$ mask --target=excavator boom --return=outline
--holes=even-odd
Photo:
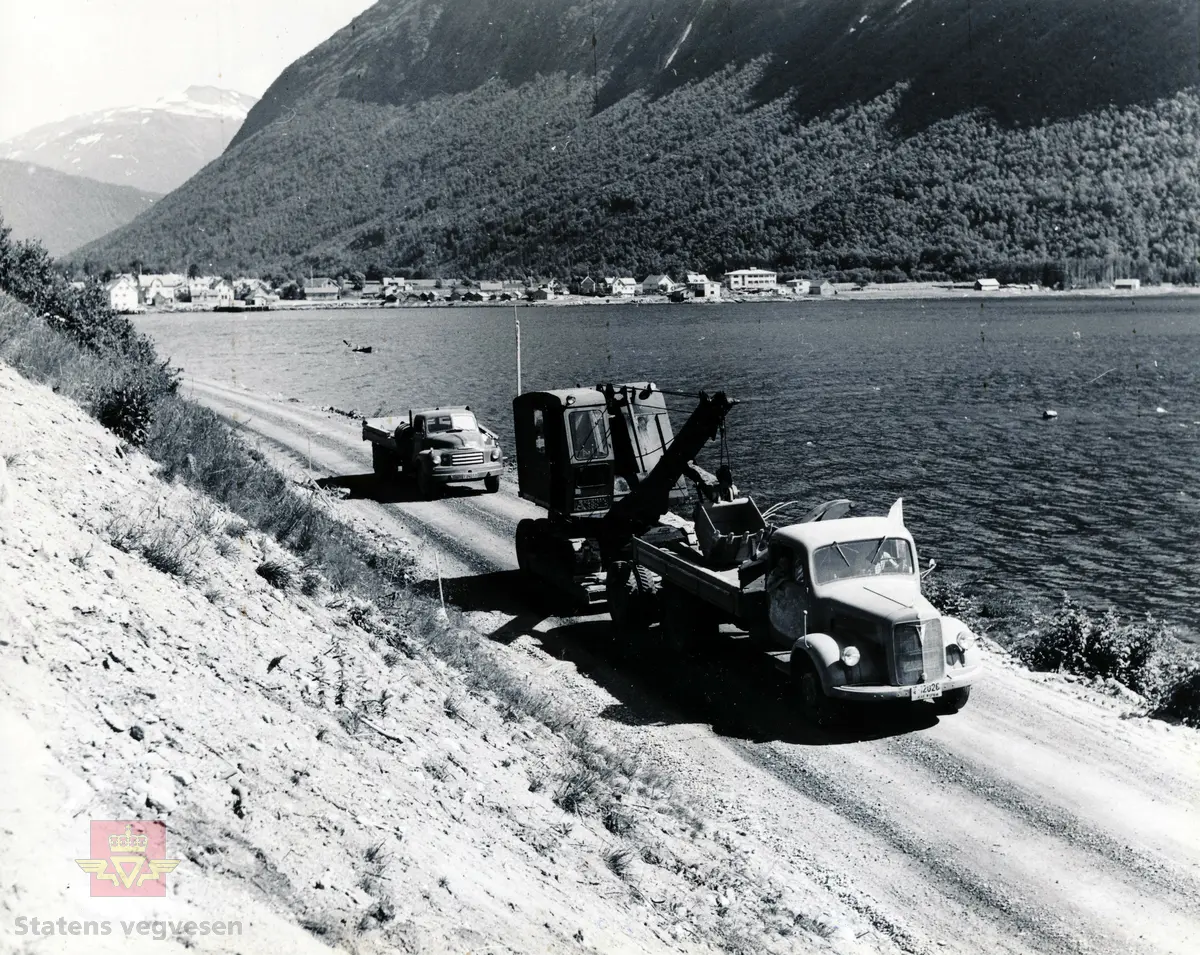
[[[624,497],[616,502],[600,520],[603,527],[600,536],[603,550],[607,552],[614,545],[623,546],[632,536],[643,533],[666,513],[670,505],[670,492],[687,472],[691,461],[718,434],[726,416],[735,404],[721,391],[710,396],[703,392],[699,393],[699,403],[651,471]],[[624,407],[613,410],[624,413]]]

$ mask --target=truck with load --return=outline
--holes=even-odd
[[[391,416],[362,420],[362,439],[371,443],[373,472],[382,480],[395,479],[398,474],[415,482],[421,496],[426,499],[435,498],[445,484],[482,481],[489,494],[499,490],[504,457],[497,435],[479,423],[469,406],[410,410],[407,416]]]
[[[522,521],[517,529],[516,552],[523,573],[571,598],[579,610],[606,605],[615,627],[628,637],[656,641],[667,654],[703,653],[726,627],[748,635],[794,683],[806,718],[825,725],[849,702],[931,701],[941,713],[961,710],[982,670],[973,635],[961,620],[940,614],[923,595],[916,544],[905,525],[900,500],[886,516],[850,517],[851,502],[837,499],[814,508],[795,524],[775,527],[750,498],[739,496],[726,466],[714,477],[691,461],[711,439],[724,432],[726,414],[735,406],[723,393],[699,395],[699,404],[677,436],[673,434],[663,394],[652,382],[522,394],[514,400],[520,495],[548,509],[548,518]],[[685,478],[696,487],[691,521],[669,512],[690,497]]]

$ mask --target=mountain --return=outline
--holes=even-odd
[[[152,206],[159,196],[127,186],[114,185],[79,176],[72,176],[34,164],[0,160],[0,213],[6,226],[12,229],[14,239],[39,239],[52,256],[60,256],[125,224]]]
[[[192,86],[181,94],[163,98],[148,106],[132,106],[89,113],[44,125],[0,144],[0,158],[38,164],[71,174],[160,193],[173,190],[222,153],[256,102],[252,96],[207,86]]]
[[[1200,87],[1197,6],[1189,0],[1106,0],[1103,17],[1089,0],[744,0],[736,5],[705,0],[596,0],[586,6],[561,0],[383,0],[286,69],[254,108],[222,157],[147,215],[79,253],[98,262],[141,258],[179,269],[196,260],[224,268],[299,272],[356,268],[475,275],[720,269],[753,264],[805,271],[862,269],[888,277],[969,274],[985,267],[1038,278],[1101,261],[1149,278],[1193,275],[1200,227]]]

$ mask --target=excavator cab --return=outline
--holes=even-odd
[[[595,389],[569,389],[563,390],[525,393],[514,399],[514,422],[520,496],[558,515],[577,517],[601,516],[612,506],[614,491],[614,455],[604,395]]]
[[[525,393],[513,400],[520,496],[560,516],[575,518],[603,516],[615,502],[629,494],[656,465],[674,438],[664,397],[650,382]],[[681,480],[671,500],[686,498],[686,489]]]
[[[634,536],[655,526],[673,503],[690,497],[683,477],[690,469],[690,459],[718,433],[732,404],[723,393],[698,395],[699,403],[678,434],[673,434],[663,393],[651,382],[523,393],[513,400],[519,495],[549,511],[547,518],[520,520],[514,543],[519,568],[532,580],[549,583],[569,597],[575,610],[600,605],[606,598],[606,569],[628,549]]]

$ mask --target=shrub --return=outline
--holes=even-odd
[[[151,422],[153,398],[147,386],[140,381],[106,388],[94,402],[94,414],[101,424],[132,445],[140,447],[145,444]]]
[[[586,805],[595,798],[600,787],[600,779],[594,772],[584,766],[578,766],[563,778],[553,797],[555,803],[566,812],[581,815]]]
[[[951,576],[935,573],[922,581],[921,587],[923,595],[942,613],[957,617],[972,626],[974,621],[980,616],[980,608],[978,599],[969,593],[963,585]]]
[[[1156,717],[1181,723],[1188,726],[1200,728],[1200,667],[1193,665],[1175,679],[1162,696],[1162,700],[1151,715]]]
[[[632,818],[625,810],[615,803],[606,803],[601,812],[601,819],[605,829],[614,835],[625,837],[632,833],[634,826],[634,822]]]
[[[1056,672],[1063,671],[1090,677],[1111,678],[1140,693],[1154,695],[1159,692],[1162,674],[1158,656],[1170,636],[1170,630],[1148,616],[1144,621],[1122,622],[1112,610],[1097,618],[1065,596],[1063,605],[1048,617],[1036,620],[1032,643],[1022,654],[1027,664],[1035,670]]]
[[[633,851],[626,847],[616,847],[607,851],[604,856],[605,865],[619,878],[624,879],[628,877],[633,861]]]
[[[285,591],[289,590],[294,582],[295,574],[292,568],[286,563],[280,560],[269,559],[259,564],[256,568],[256,573],[274,588]]]

